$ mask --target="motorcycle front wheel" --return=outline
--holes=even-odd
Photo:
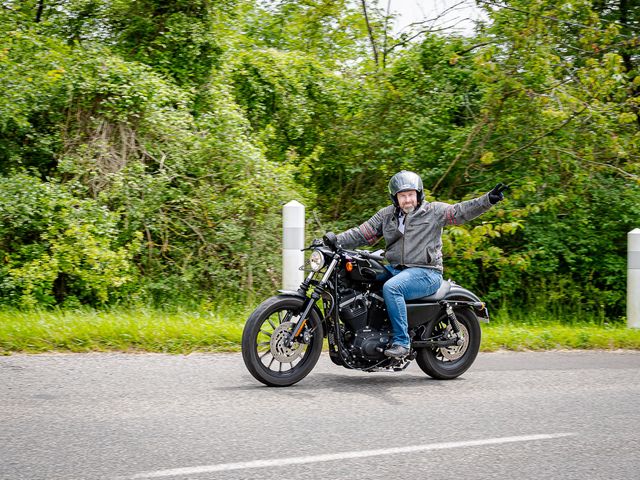
[[[475,314],[470,310],[457,310],[456,315],[463,338],[463,344],[446,347],[434,348],[422,348],[417,351],[416,360],[421,369],[432,378],[446,380],[456,378],[464,373],[473,363],[478,353],[481,339],[481,329]],[[428,338],[443,339],[453,331],[445,313],[437,318],[428,322],[424,336]]]
[[[300,339],[289,346],[287,341],[300,316],[305,299],[289,296],[274,296],[262,302],[250,316],[245,325],[242,337],[242,354],[245,365],[253,377],[266,385],[280,387],[293,385],[306,377],[316,364],[321,353],[323,340],[322,323],[316,310],[312,309]]]

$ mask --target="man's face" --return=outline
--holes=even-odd
[[[409,190],[407,191],[399,192],[397,195],[398,202],[400,206],[404,213],[410,213],[414,211],[417,206],[417,190]]]

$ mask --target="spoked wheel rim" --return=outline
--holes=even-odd
[[[266,317],[260,326],[255,341],[255,348],[261,367],[271,375],[284,376],[293,374],[297,368],[305,363],[311,348],[311,344],[296,341],[289,347],[288,342],[293,329],[299,320],[299,312],[284,308],[276,310]]]
[[[316,309],[312,308],[297,341],[289,345],[288,339],[299,320],[306,303],[304,298],[285,295],[278,295],[267,299],[260,304],[247,320],[242,336],[242,354],[246,367],[255,378],[266,385],[280,387],[293,385],[304,378],[315,366],[321,354],[323,337],[323,328],[320,314]]]

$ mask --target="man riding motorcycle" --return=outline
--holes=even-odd
[[[410,349],[406,301],[427,296],[436,292],[442,283],[443,262],[442,257],[442,232],[444,226],[462,224],[479,216],[504,198],[503,192],[509,187],[499,182],[490,192],[477,198],[454,204],[425,201],[422,178],[414,172],[402,170],[390,179],[388,186],[389,194],[393,204],[381,209],[367,221],[338,235],[337,240],[342,248],[350,249],[366,245],[372,245],[384,236],[386,244],[385,258],[390,262],[386,267],[390,275],[383,287],[383,295],[393,330],[392,344],[384,352],[388,357],[400,358],[408,354]]]

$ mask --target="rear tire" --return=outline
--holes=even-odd
[[[296,342],[289,348],[284,341],[299,318],[305,299],[291,296],[274,296],[262,302],[250,316],[245,325],[242,338],[242,356],[247,369],[255,378],[266,385],[280,387],[293,385],[304,378],[315,366],[321,353],[323,340],[323,332],[321,320],[316,310],[312,309],[304,330],[309,333],[309,343]]]
[[[471,310],[456,310],[456,317],[461,327],[461,331],[465,334],[464,345],[442,348],[423,348],[418,350],[416,358],[419,367],[432,378],[446,380],[456,378],[464,373],[473,363],[478,353],[481,339],[481,329],[476,316]],[[427,323],[424,337],[431,338],[444,334],[450,325],[445,313]]]

